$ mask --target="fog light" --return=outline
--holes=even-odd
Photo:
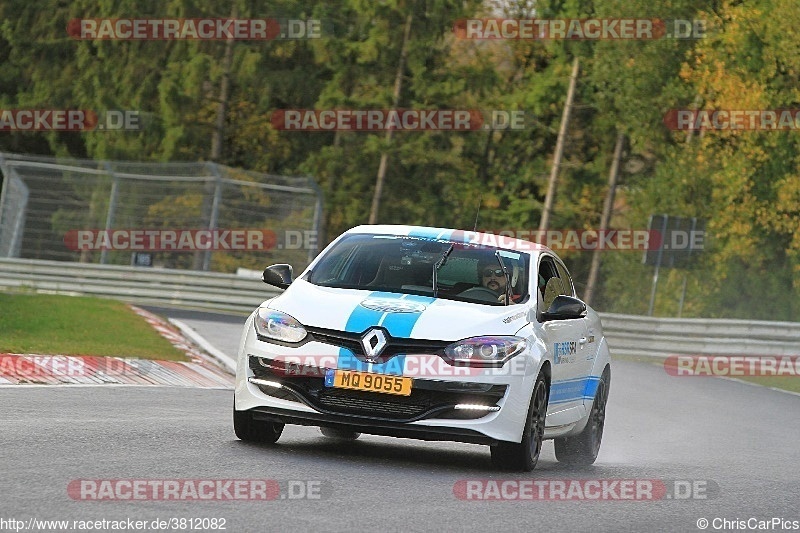
[[[492,412],[499,411],[501,407],[497,406],[491,406],[476,404],[457,404],[453,409],[460,410],[472,410]]]
[[[247,379],[251,383],[256,385],[277,388],[282,388],[282,385],[278,382],[274,381],[266,380],[251,377]]]

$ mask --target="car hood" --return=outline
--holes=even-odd
[[[265,304],[270,308],[289,314],[305,326],[360,333],[372,326],[383,326],[392,337],[453,341],[479,335],[512,335],[527,323],[527,306],[523,304],[506,306],[495,306],[455,301],[432,297],[374,291],[321,287],[297,278],[285,292]]]

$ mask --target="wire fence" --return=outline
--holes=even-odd
[[[320,190],[311,178],[276,176],[241,170],[211,163],[166,163],[98,161],[0,154],[0,168],[3,178],[0,200],[0,257],[156,267],[231,272],[238,268],[261,269],[272,262],[287,262],[298,268],[304,268],[316,254],[320,235],[322,200]]]

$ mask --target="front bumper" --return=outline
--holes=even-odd
[[[306,405],[321,413],[392,422],[408,423],[426,419],[475,419],[500,410],[499,402],[505,397],[508,385],[468,382],[451,382],[439,380],[412,378],[412,389],[409,397],[328,387],[324,383],[324,369],[305,366],[293,366],[290,373],[286,373],[286,367],[281,362],[261,357],[249,356],[248,361],[252,377],[248,377],[248,383],[253,384],[265,395]]]
[[[505,374],[481,370],[470,376],[454,376],[437,379],[413,378],[412,395],[405,397],[369,392],[354,391],[324,386],[324,369],[299,369],[296,375],[286,376],[285,363],[273,364],[285,350],[258,340],[248,332],[240,347],[235,390],[235,408],[240,411],[251,410],[255,417],[292,424],[337,427],[363,433],[429,440],[445,440],[485,444],[493,444],[499,441],[520,442],[538,365],[526,364],[523,373]],[[454,408],[461,404],[474,404],[497,408],[491,412]],[[325,347],[310,344],[305,349],[319,353]]]

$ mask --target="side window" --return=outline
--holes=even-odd
[[[561,262],[556,262],[556,266],[565,292],[560,293],[567,296],[574,296],[574,286],[571,277],[568,272],[565,266]]]
[[[555,261],[551,256],[542,256],[540,260],[538,272],[538,285],[541,296],[542,296],[543,310],[547,310],[549,308],[556,296],[566,293],[559,277]]]

